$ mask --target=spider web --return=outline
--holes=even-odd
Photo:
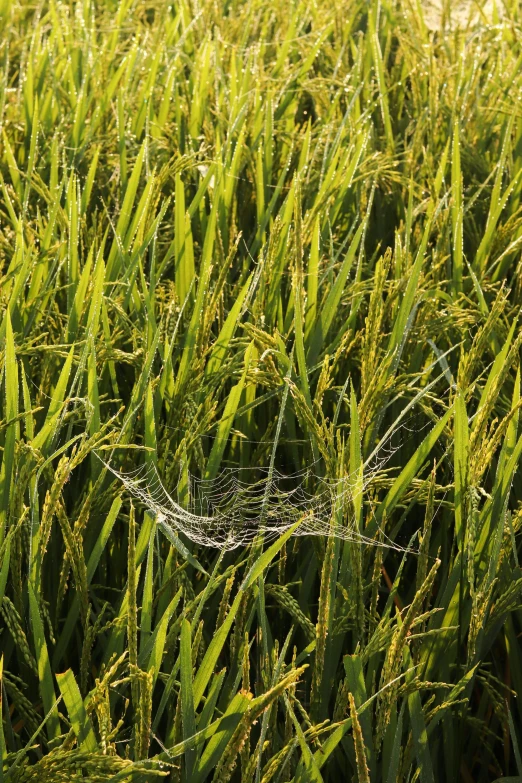
[[[379,538],[365,536],[358,528],[355,517],[354,504],[361,502],[370,485],[396,450],[388,446],[387,454],[375,458],[370,466],[338,479],[327,479],[316,474],[312,468],[289,474],[281,473],[272,466],[268,468],[225,468],[212,480],[198,478],[188,472],[188,502],[182,506],[165,487],[155,466],[148,464],[129,472],[122,472],[103,461],[104,466],[120,481],[131,496],[142,504],[161,526],[166,526],[201,546],[228,550],[247,545],[261,535],[267,540],[274,539],[298,523],[293,536],[334,536],[344,540],[405,550],[390,540],[379,527]]]

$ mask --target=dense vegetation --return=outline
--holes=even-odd
[[[518,2],[505,3],[504,16],[434,32],[414,0],[0,0],[0,781],[488,781],[522,774],[521,526],[522,48]],[[329,487],[346,487],[330,504],[332,535],[262,537],[265,520],[230,495],[235,528],[262,522],[252,543],[223,552],[183,534],[133,496],[104,463],[125,472],[154,469],[182,508],[195,508],[192,493],[200,478],[212,484],[239,471],[254,488],[289,475],[284,492],[301,482],[310,497]]]

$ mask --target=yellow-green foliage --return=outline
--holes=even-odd
[[[479,781],[521,775],[522,630],[519,534],[521,526],[520,337],[522,216],[521,20],[518,0],[508,0],[457,28],[445,0],[440,30],[426,26],[421,0],[292,0],[280,4],[258,0],[0,0],[0,781],[150,781],[156,776],[187,782]],[[156,469],[181,509],[194,509],[194,478],[220,482],[224,469],[255,483],[284,472],[287,492],[301,479],[312,497],[329,481],[350,478],[351,494],[334,493],[331,523],[353,535],[262,538],[226,553],[198,545],[132,499],[103,461],[124,472],[141,468],[151,482]],[[276,522],[263,500],[257,521]],[[239,523],[256,524],[248,508]]]

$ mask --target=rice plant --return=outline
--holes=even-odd
[[[260,0],[37,0],[0,0],[0,782],[135,781],[282,783],[522,780],[522,634],[520,369],[522,284],[522,27],[518,0],[457,14],[446,1],[435,18],[419,0],[294,0],[280,5]]]

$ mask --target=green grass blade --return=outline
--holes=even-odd
[[[211,480],[215,478],[219,470],[228,439],[240,401],[250,366],[252,349],[248,348],[245,354],[245,365],[240,380],[231,390],[227,400],[223,414],[218,426],[216,435],[208,461],[205,472],[205,480]]]
[[[333,286],[328,295],[317,320],[316,324],[311,333],[308,349],[308,361],[311,367],[314,365],[324,344],[341,299],[348,276],[366,225],[364,220],[359,226],[351,242],[347,253],[343,261],[341,268]]]
[[[452,199],[452,207],[451,211],[452,221],[452,243],[453,265],[452,271],[454,288],[457,293],[462,289],[463,267],[463,192],[460,151],[460,134],[459,121],[455,120],[453,128],[452,162],[451,169]]]
[[[5,322],[6,326],[5,335],[4,370],[4,390],[5,398],[4,417],[7,422],[11,422],[8,426],[6,431],[0,471],[0,547],[4,540],[11,489],[14,465],[15,447],[19,434],[19,425],[16,421],[18,414],[19,402],[18,367],[16,356],[14,337],[8,308],[5,314]]]
[[[48,721],[48,733],[49,739],[57,738],[60,734],[60,725],[56,703],[56,698],[53,681],[52,671],[49,658],[47,644],[45,638],[44,629],[38,604],[31,582],[29,580],[28,584],[29,602],[29,611],[34,642],[34,648],[38,669],[39,685],[45,713],[50,713]]]
[[[455,404],[455,433],[454,456],[455,482],[455,530],[459,547],[463,546],[464,529],[466,513],[465,507],[467,494],[468,476],[468,458],[469,443],[468,420],[463,393],[458,391]]]
[[[185,741],[196,733],[192,672],[191,623],[185,618],[182,623],[181,633],[180,654],[181,690],[183,737]],[[192,780],[195,758],[194,750],[188,749],[185,754],[185,763],[184,772],[187,783]]]
[[[66,707],[73,728],[77,738],[78,744],[86,753],[94,753],[98,750],[98,746],[92,724],[84,705],[77,682],[71,669],[68,669],[65,673],[56,675],[58,685]]]

